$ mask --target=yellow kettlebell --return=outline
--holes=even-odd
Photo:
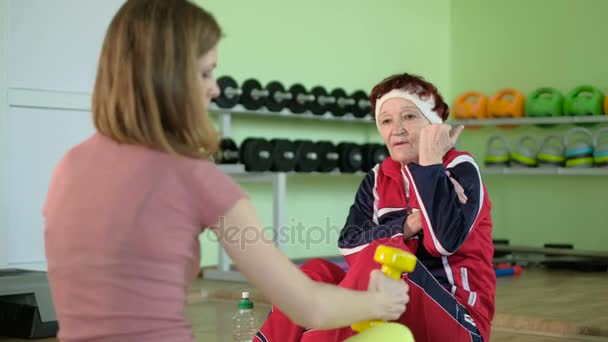
[[[413,271],[416,265],[417,260],[414,255],[400,249],[394,248],[387,246],[382,245],[378,246],[374,255],[374,260],[382,265],[381,270],[387,277],[400,280],[402,273],[407,272],[409,273]],[[388,323],[378,320],[371,320],[354,324],[350,327],[356,332],[361,333],[373,327],[375,328]],[[383,328],[379,331],[388,331],[394,328]],[[396,324],[402,326],[409,331],[404,325]]]

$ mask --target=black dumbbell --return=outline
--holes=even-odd
[[[284,86],[280,82],[276,81],[272,81],[267,84],[266,89],[269,92],[265,105],[268,110],[275,112],[279,112],[285,108],[293,97],[291,93],[285,90]]]
[[[317,171],[322,172],[331,172],[337,169],[340,161],[340,155],[338,150],[336,146],[332,142],[328,141],[319,141],[316,143],[319,156],[319,165]]]
[[[241,87],[242,93],[240,97],[240,102],[246,109],[251,110],[257,110],[264,106],[269,95],[269,91],[263,88],[261,84],[257,80],[253,79],[249,79],[244,81]]]
[[[230,138],[222,138],[219,146],[218,150],[214,156],[215,162],[219,164],[235,164],[239,162],[239,150],[237,144]]]
[[[328,94],[324,87],[320,86],[315,86],[317,87],[312,88],[310,93],[315,97],[314,101],[309,103],[309,108],[312,113],[317,115],[321,115],[329,111],[330,111],[330,105],[336,102],[336,99]]]
[[[272,153],[273,147],[270,142],[263,138],[247,138],[241,143],[240,150],[240,160],[245,166],[245,171],[252,171],[261,172],[270,170],[272,159]]]
[[[361,171],[366,172],[372,169],[375,165],[380,164],[389,156],[388,150],[384,144],[369,143],[362,146],[363,161]]]
[[[297,140],[293,143],[295,143],[296,157],[296,161],[294,169],[297,172],[309,172],[318,171],[321,161],[318,149],[318,145],[313,142],[309,140]]]
[[[352,112],[355,117],[359,118],[363,118],[370,114],[371,108],[371,104],[368,95],[364,91],[361,90],[354,92],[351,96],[355,103],[352,107]]]
[[[315,96],[312,94],[307,92],[306,88],[300,84],[293,84],[289,89],[290,94],[291,93],[292,97],[288,104],[289,109],[293,113],[299,114],[305,112],[308,108],[310,103],[315,102]]]
[[[335,103],[331,104],[329,108],[332,114],[339,117],[343,116],[347,113],[351,113],[354,112],[355,99],[348,97],[345,91],[341,88],[337,88],[332,91],[330,95],[336,99]]]
[[[220,89],[220,95],[212,100],[217,104],[217,106],[221,108],[231,108],[237,105],[241,96],[242,92],[237,83],[232,77],[228,76],[223,76],[217,79],[218,86]]]
[[[270,142],[272,145],[272,162],[270,168],[271,171],[286,172],[294,170],[296,162],[296,148],[295,143],[287,139],[283,139],[278,138],[270,140]]]
[[[363,163],[363,153],[361,148],[358,144],[345,142],[341,142],[337,147],[340,157],[339,164],[339,168],[341,172],[346,173],[353,173],[357,171],[361,170]]]

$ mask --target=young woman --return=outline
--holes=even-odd
[[[261,240],[241,246],[240,234],[255,227],[261,231],[261,224],[245,193],[208,159],[217,148],[218,136],[207,113],[209,102],[220,93],[212,73],[217,63],[217,45],[221,35],[220,27],[211,14],[185,0],[127,0],[113,18],[103,44],[93,96],[93,119],[97,132],[67,152],[54,171],[45,203],[45,242],[49,280],[60,327],[59,339],[63,341],[194,341],[184,311],[187,288],[199,270],[199,235],[208,226],[218,234],[220,243],[249,281],[298,324],[323,329],[344,326],[367,319],[396,319],[403,313],[408,299],[406,282],[389,279],[375,270],[368,291],[349,290],[312,281],[302,273],[270,243]],[[233,238],[224,239],[229,232]]]

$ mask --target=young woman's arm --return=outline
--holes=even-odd
[[[355,291],[312,281],[306,276],[283,254],[276,248],[272,242],[262,238],[261,223],[248,199],[240,200],[212,227],[218,236],[221,244],[245,277],[298,325],[316,329],[329,329],[347,326],[354,323],[371,319],[393,320],[398,318],[405,310],[408,300],[408,286],[404,281],[391,279],[383,275],[377,270],[372,273],[368,291]]]

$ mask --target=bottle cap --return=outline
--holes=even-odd
[[[253,309],[254,305],[253,303],[249,298],[249,292],[242,292],[242,297],[239,301],[237,305],[239,309]]]

